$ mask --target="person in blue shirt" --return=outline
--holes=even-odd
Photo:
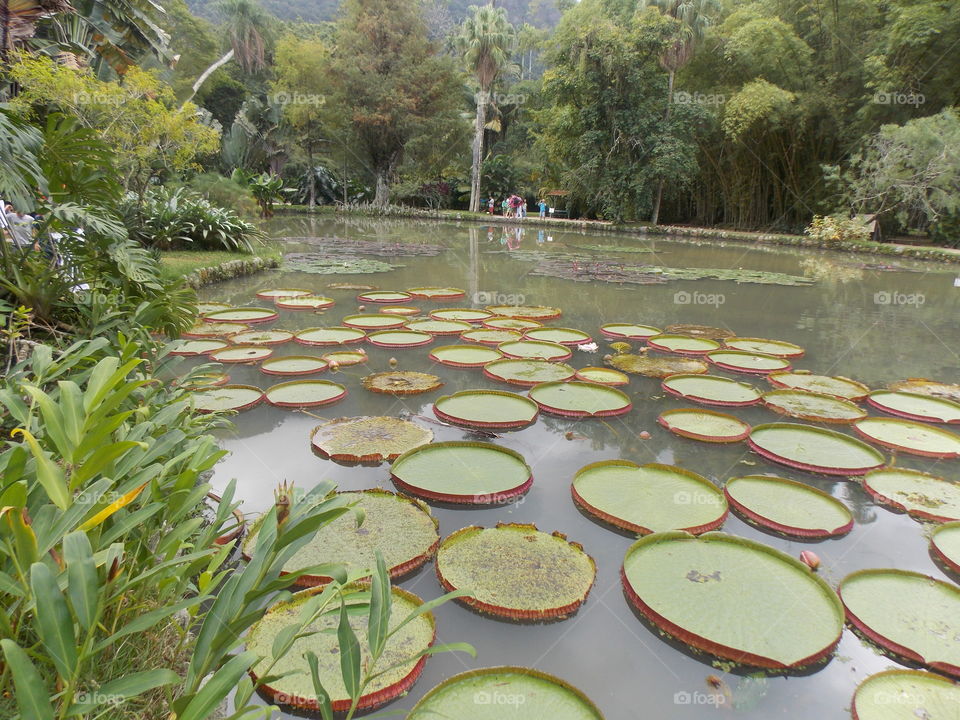
[[[544,199],[542,199],[538,202],[539,212],[539,218],[545,218],[548,205]]]

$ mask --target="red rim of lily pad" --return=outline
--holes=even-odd
[[[674,396],[700,403],[709,405],[733,407],[744,407],[754,405],[760,402],[761,394],[751,385],[735,380],[718,376],[698,374],[676,374],[664,378],[661,383],[663,390]],[[752,391],[754,397],[738,399],[724,399],[716,395],[709,396],[699,391],[683,391],[682,386],[693,381],[702,387],[704,383],[711,383],[717,388],[723,387],[732,390],[739,390],[741,394],[748,394],[747,390]]]
[[[381,314],[408,317],[416,316],[421,314],[421,309],[413,306],[393,305],[388,305],[377,310]]]
[[[255,296],[259,299],[273,301],[278,298],[297,297],[305,296],[313,294],[312,290],[300,288],[271,288],[257,291]]]
[[[522,387],[530,388],[544,382],[564,382],[575,377],[576,371],[570,366],[563,363],[557,363],[536,359],[519,359],[503,358],[483,365],[483,374],[491,379]],[[508,367],[518,367],[524,366],[533,371],[543,371],[557,374],[559,376],[554,380],[545,380],[541,378],[529,380],[514,376],[508,376],[504,374],[497,374],[497,370],[502,371]]]
[[[428,333],[434,336],[456,336],[475,327],[468,322],[455,320],[432,319],[434,318],[424,318],[409,320],[406,324],[407,329],[412,331]]]
[[[388,314],[380,313],[375,314],[358,314],[345,316],[341,321],[343,326],[368,331],[395,329],[403,328],[407,321],[403,316],[392,316]]]
[[[391,468],[391,479],[402,492],[432,501],[463,505],[493,505],[505,503],[526,493],[532,485],[533,477],[529,467],[522,455],[513,450],[489,443],[466,441],[449,441],[423,445],[410,450],[397,457]],[[462,482],[466,471],[471,471],[478,466],[474,456],[469,464],[458,458],[457,455],[476,455],[476,451],[492,457],[508,457],[514,460],[511,464],[519,469],[519,474],[506,487],[494,488],[491,483],[504,480],[504,474],[480,481],[487,486],[455,493],[428,487],[423,484],[427,477],[422,473],[405,479],[397,473],[404,473],[404,465],[409,463],[416,464],[424,461],[428,453],[441,458],[432,462],[441,464],[444,474],[458,482]],[[462,462],[462,468],[456,468],[451,476],[450,466]]]
[[[271,322],[277,319],[279,315],[276,311],[258,307],[232,307],[207,313],[202,316],[205,322],[239,322],[249,324],[255,324]]]
[[[804,356],[806,350],[799,346],[785,341],[748,337],[734,337],[723,338],[724,345],[730,349],[752,353],[762,354],[791,359],[798,359]]]
[[[928,424],[893,418],[869,417],[853,423],[853,429],[862,437],[880,446],[918,456],[942,459],[951,459],[960,458],[960,435]],[[936,450],[927,449],[906,442],[914,438],[909,437],[910,433],[931,436],[935,436],[951,443],[952,449],[945,448]],[[881,428],[898,429],[908,436],[894,441],[876,432]]]
[[[861,682],[855,690],[850,709],[853,720],[876,720],[881,717],[890,720],[898,718],[912,718],[933,720],[934,716],[929,714],[926,706],[931,701],[930,692],[947,691],[955,695],[960,694],[960,687],[950,679],[934,673],[917,670],[894,669],[880,672],[869,676]],[[944,697],[940,706],[957,702]],[[898,714],[891,707],[894,703],[903,714]]]
[[[478,368],[503,357],[501,352],[492,347],[483,345],[449,345],[435,348],[430,351],[429,358],[433,361],[450,367],[467,368]],[[473,356],[472,360],[464,359],[469,356]]]
[[[497,345],[497,349],[507,358],[514,359],[541,359],[553,362],[562,362],[572,357],[572,351],[567,347],[558,343],[520,339],[522,340],[504,342]]]
[[[311,447],[319,456],[336,462],[369,464],[395,460],[404,454],[429,443],[433,440],[433,432],[410,421],[388,416],[339,417],[315,427],[310,433]],[[362,436],[363,452],[344,452],[341,435],[351,433],[353,437]],[[334,448],[331,443],[342,443]],[[396,445],[390,446],[390,441]]]
[[[868,404],[884,412],[898,417],[921,422],[934,422],[948,424],[960,424],[960,403],[944,398],[924,394],[885,390],[879,390],[871,393],[866,399]],[[891,401],[899,400],[913,401],[928,408],[928,414],[921,414],[916,407],[913,411],[892,405]]]
[[[180,343],[173,349],[169,351],[170,355],[185,357],[194,357],[207,354],[231,346],[227,340],[215,338],[203,339],[190,340]]]
[[[375,373],[362,378],[362,384],[365,389],[375,393],[395,395],[416,395],[434,391],[443,386],[444,382],[437,375],[415,371],[390,370],[385,372]]]
[[[247,330],[229,335],[227,339],[232,343],[236,345],[263,346],[271,346],[284,344],[291,341],[294,337],[294,333],[286,330],[257,330]]]
[[[556,415],[578,418],[607,417],[625,414],[631,411],[633,407],[632,401],[625,393],[610,386],[573,380],[569,381],[549,382],[537,384],[528,391],[528,396],[545,412]],[[607,407],[592,409],[588,407],[573,407],[605,395]],[[569,404],[561,405],[558,401],[567,399],[557,395],[569,395]]]
[[[335,351],[321,355],[321,359],[325,360],[331,369],[350,366],[367,362],[369,358],[365,352],[361,350],[342,350]]]
[[[950,490],[960,495],[960,485],[937,475],[917,470],[890,466],[876,469],[865,474],[862,483],[865,491],[878,503],[921,520],[940,523],[960,520],[960,511],[952,515],[941,514],[943,501],[925,495],[922,489],[918,488],[916,484],[940,486],[941,491]],[[889,495],[895,488],[881,488],[879,479],[889,475],[914,478],[914,486],[901,489],[901,496],[909,505]]]
[[[930,543],[931,549],[937,558],[954,573],[960,574],[960,521],[953,521],[942,524],[935,528],[931,534]],[[947,550],[942,547],[943,543],[943,537],[947,535],[955,536],[957,539],[954,541],[958,547]]]
[[[466,294],[464,290],[458,288],[442,287],[418,287],[414,288],[408,288],[407,291],[411,296],[418,299],[433,300],[451,300],[465,297]]]
[[[266,359],[272,356],[274,351],[270,347],[266,347],[258,345],[235,345],[209,352],[208,355],[212,360],[223,363],[255,363]]]
[[[715,443],[731,443],[743,441],[749,436],[751,429],[749,424],[732,415],[711,410],[695,408],[682,408],[662,412],[658,418],[658,423],[671,432],[679,436],[701,441]],[[719,421],[725,421],[729,424],[737,426],[739,431],[721,435],[714,433],[709,434],[695,431],[677,423],[677,418],[689,418],[695,415],[702,416],[706,415]]]
[[[182,376],[174,381],[173,384],[185,390],[201,390],[223,386],[230,382],[231,376],[224,372],[211,371],[209,372],[193,373],[192,377],[193,381],[188,377]]]
[[[321,296],[306,295],[289,298],[276,298],[274,301],[276,307],[280,309],[298,311],[312,311],[328,309],[336,303],[332,298]]]
[[[580,368],[576,371],[575,378],[585,382],[590,382],[617,387],[624,386],[629,384],[629,377],[625,374],[615,369],[603,367],[591,367]]]
[[[217,393],[222,395],[224,392],[239,391],[245,392],[247,396],[243,401],[230,407],[216,408],[210,408],[196,407],[196,411],[202,414],[206,414],[214,412],[231,411],[239,412],[250,409],[259,404],[263,399],[263,392],[260,388],[251,385],[233,384],[227,384],[212,388],[193,391],[195,397],[201,397],[206,394],[210,394]]]
[[[835,498],[827,493],[798,481],[773,476],[757,475],[750,475],[729,479],[723,490],[729,505],[737,514],[751,523],[784,535],[803,538],[822,538],[841,536],[851,531],[854,525],[854,519],[848,508]],[[730,490],[731,485],[736,485],[745,482],[761,482],[772,488],[782,488],[787,492],[798,492],[817,497],[819,501],[842,510],[848,519],[845,523],[833,528],[821,528],[801,527],[785,524],[765,515],[757,507],[752,507]],[[783,498],[783,502],[789,502],[789,498]],[[774,508],[778,507],[774,502]]]
[[[651,326],[638,324],[622,323],[608,323],[600,327],[600,331],[606,337],[619,340],[628,340],[644,342],[649,338],[654,336],[664,334],[662,329]]]
[[[432,334],[410,330],[386,330],[370,333],[367,337],[368,341],[373,345],[386,348],[404,349],[424,346],[433,342],[435,338]]]
[[[180,337],[184,339],[221,339],[233,334],[249,330],[250,326],[244,323],[232,323],[228,322],[216,323],[206,323],[201,321],[193,327],[181,333]]]
[[[523,335],[518,331],[502,329],[479,328],[461,332],[460,338],[471,343],[476,343],[488,345],[499,345],[505,342],[520,341]]]
[[[496,315],[540,321],[552,320],[560,317],[562,313],[561,309],[554,307],[544,306],[500,305],[491,305],[484,308]]]
[[[651,349],[666,353],[673,353],[681,355],[698,356],[703,356],[710,352],[718,350],[721,346],[719,342],[708,338],[702,338],[676,334],[661,334],[647,338],[647,345]]]
[[[260,365],[260,369],[264,374],[278,376],[298,376],[314,374],[325,371],[329,365],[327,361],[313,356],[282,356],[268,359]],[[291,362],[297,362],[306,363],[309,367],[290,370],[276,369],[278,367]]]
[[[730,371],[750,374],[765,375],[775,372],[789,372],[792,368],[791,362],[783,357],[758,353],[753,353],[737,350],[726,350],[722,349],[707,353],[705,356],[708,361],[720,368]]]
[[[805,390],[797,390],[782,388],[763,393],[761,401],[766,408],[779,414],[804,420],[832,424],[850,424],[866,417],[867,413],[861,407],[850,401],[836,396],[817,393]],[[791,397],[807,407],[805,408],[791,407],[788,401]],[[831,415],[823,412],[824,406],[828,407],[833,406],[835,413]],[[838,417],[837,411],[845,411],[848,416]],[[817,402],[821,405],[819,414],[815,412]]]
[[[855,380],[841,376],[829,376],[817,375],[802,371],[773,372],[765,377],[775,388],[798,389],[830,395],[854,402],[860,401],[868,396],[871,391],[869,387]],[[838,391],[843,387],[843,392]]]
[[[294,341],[301,344],[311,346],[332,346],[359,343],[366,339],[366,333],[360,329],[340,326],[332,327],[317,327],[304,329],[297,332],[294,337]]]
[[[407,292],[383,290],[369,291],[356,295],[357,302],[368,302],[378,304],[398,304],[405,303],[412,299],[414,296]]]
[[[433,411],[436,417],[445,422],[464,427],[486,429],[512,429],[525,427],[535,422],[539,414],[539,406],[529,398],[513,393],[494,390],[467,390],[438,398],[433,405]],[[512,419],[505,417],[495,420],[489,419],[485,420],[456,413],[452,405],[478,400],[481,398],[486,399],[501,398],[504,405],[508,403],[518,409]],[[521,411],[522,406],[525,411]]]
[[[747,441],[752,450],[763,457],[786,466],[826,475],[858,476],[882,467],[886,464],[886,460],[882,454],[874,448],[851,436],[824,428],[796,423],[769,423],[754,426]],[[832,442],[841,442],[858,449],[865,460],[868,455],[874,460],[873,464],[858,466],[834,466],[810,463],[785,455],[776,450],[765,447],[759,437],[772,432],[805,433],[809,435],[819,435]]]
[[[680,323],[668,325],[664,330],[665,333],[710,339],[721,341],[727,338],[736,337],[734,333],[726,329],[712,326],[694,324]]]
[[[481,322],[482,327],[489,329],[508,330],[514,330],[522,332],[528,329],[543,327],[544,323],[534,320],[519,318],[513,318],[501,316],[493,316]]]
[[[573,347],[592,342],[591,336],[587,333],[577,329],[543,326],[545,327],[533,328],[523,330],[523,336],[525,340],[541,341]]]
[[[347,394],[347,389],[340,384],[325,380],[296,380],[275,385],[265,391],[264,395],[265,401],[276,407],[287,408],[296,408],[315,407],[332,404],[344,398]],[[291,390],[296,390],[305,395],[295,400],[277,399],[270,397]],[[323,389],[327,391],[320,397],[310,398],[307,390],[318,390]]]
[[[443,308],[433,310],[429,312],[429,317],[438,320],[456,320],[476,325],[495,316],[491,312],[486,310],[473,308]]]

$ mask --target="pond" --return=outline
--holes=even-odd
[[[641,323],[661,328],[677,322],[719,326],[737,335],[790,341],[807,350],[793,365],[817,373],[855,378],[875,389],[904,378],[926,377],[948,382],[960,381],[960,268],[804,250],[559,230],[412,221],[279,217],[267,226],[274,238],[287,237],[285,252],[314,253],[319,246],[305,238],[341,238],[382,244],[386,257],[361,256],[396,266],[385,273],[338,275],[272,271],[204,288],[201,299],[269,307],[253,293],[268,287],[305,287],[337,300],[324,314],[287,311],[270,327],[293,329],[335,324],[359,310],[354,291],[327,289],[332,282],[367,283],[394,290],[427,285],[457,286],[468,292],[462,301],[410,303],[424,309],[521,303],[560,306],[564,315],[548,325],[584,330],[600,345],[595,354],[575,349],[570,364],[577,368],[600,365],[611,341],[600,336],[600,325],[613,322]],[[928,553],[928,528],[911,518],[878,506],[856,482],[792,469],[765,460],[742,443],[710,444],[675,436],[656,423],[660,412],[694,405],[664,392],[656,379],[632,375],[626,388],[634,409],[622,416],[579,420],[545,415],[526,429],[502,433],[494,442],[522,454],[533,470],[533,487],[520,500],[479,509],[433,508],[442,537],[471,524],[491,527],[498,522],[534,523],[544,532],[560,531],[581,545],[597,562],[596,584],[578,613],[561,622],[526,626],[501,622],[451,602],[437,612],[439,642],[466,641],[477,647],[477,659],[460,654],[433,657],[411,692],[387,708],[404,711],[441,680],[468,669],[501,665],[532,667],[567,680],[588,695],[610,720],[633,718],[704,718],[722,704],[744,718],[847,718],[853,689],[868,675],[897,665],[845,629],[837,650],[826,663],[789,677],[711,666],[711,658],[666,639],[632,612],[621,587],[620,568],[633,537],[610,530],[579,511],[571,499],[570,484],[578,468],[607,458],[676,465],[703,475],[718,487],[737,475],[770,474],[802,481],[841,500],[854,515],[855,527],[843,537],[811,543],[766,533],[730,514],[722,531],[770,545],[796,558],[802,550],[814,550],[822,560],[820,575],[834,587],[848,574],[862,568],[903,568],[947,579]],[[394,490],[388,467],[344,467],[312,454],[309,433],[319,422],[309,414],[262,405],[235,417],[236,429],[221,436],[229,455],[214,469],[217,488],[236,477],[244,511],[253,517],[271,505],[274,487],[286,479],[305,489],[326,477],[344,490],[379,487]],[[369,363],[316,376],[345,384],[350,394],[335,405],[310,410],[321,417],[411,414],[433,418],[432,403],[439,396],[470,388],[516,390],[487,378],[478,370],[438,366],[427,358],[429,348],[457,341],[439,337],[432,346],[401,350],[380,349],[366,342]],[[535,274],[559,254],[618,259],[629,265],[756,270],[815,279],[810,285],[739,284],[723,279],[673,280],[652,285],[585,281]],[[388,370],[393,356],[401,369],[440,374],[446,386],[429,394],[395,398],[366,391],[360,381],[368,373]],[[900,453],[896,464],[957,479],[960,461],[926,459]],[[442,593],[431,564],[399,584],[427,600]],[[232,381],[266,388],[284,379],[262,374],[256,366],[230,366]],[[760,406],[727,409],[751,425],[785,419]],[[419,420],[439,441],[476,439],[470,432]],[[711,374],[745,380],[766,391],[764,378],[711,369]],[[276,347],[277,355],[327,352],[290,343]],[[390,256],[390,245],[419,248],[418,254]],[[718,674],[727,689],[717,691],[706,679]],[[583,276],[592,273],[591,262],[580,260]]]

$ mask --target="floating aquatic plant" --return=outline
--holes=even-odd
[[[434,433],[415,423],[397,418],[384,416],[362,416],[358,417],[341,417],[318,426],[311,433],[311,445],[321,456],[342,462],[353,463],[379,463],[395,459],[407,452],[431,442]]]

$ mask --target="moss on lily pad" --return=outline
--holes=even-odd
[[[362,381],[364,388],[373,392],[397,395],[410,395],[426,393],[438,389],[444,384],[438,376],[426,373],[411,371],[390,371],[377,373],[364,377]]]
[[[703,374],[708,372],[709,367],[707,363],[697,358],[675,356],[653,356],[645,354],[628,354],[624,353],[611,356],[606,362],[613,367],[626,373],[642,375],[647,377],[662,378],[677,374]]]
[[[360,417],[341,417],[318,426],[311,433],[311,443],[315,450],[323,456],[342,462],[380,463],[386,460],[392,460],[409,451],[432,441],[434,433],[412,422],[385,416],[364,416]]]

